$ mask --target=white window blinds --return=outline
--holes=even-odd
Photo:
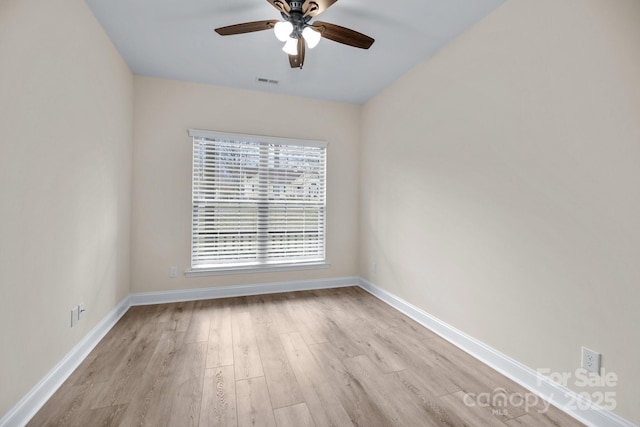
[[[279,138],[190,130],[189,134],[193,137],[192,226],[192,269],[220,268],[320,262],[325,261],[325,187],[326,143]]]

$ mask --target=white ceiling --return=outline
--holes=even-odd
[[[304,69],[290,69],[287,54],[281,51],[282,43],[278,41],[271,30],[223,37],[213,32],[214,28],[250,21],[280,18],[278,11],[265,0],[85,0],[135,74],[203,83],[359,104],[364,103],[409,70],[501,5],[506,0],[339,0],[316,19],[351,28],[377,40],[369,50],[362,50],[323,39],[315,49],[307,51]],[[279,80],[278,86],[257,83],[257,77]]]

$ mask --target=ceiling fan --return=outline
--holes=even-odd
[[[305,41],[307,47],[311,49],[317,45],[322,37],[340,43],[358,48],[367,49],[374,43],[374,39],[370,37],[350,29],[326,22],[318,21],[310,23],[311,20],[334,4],[338,0],[306,0],[302,1],[280,0],[266,0],[280,12],[284,21],[272,20],[255,21],[227,26],[215,29],[217,33],[223,36],[233,35],[273,29],[277,38],[285,43],[283,49],[289,56],[290,67],[302,69],[305,57]]]

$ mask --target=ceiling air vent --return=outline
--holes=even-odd
[[[279,83],[279,81],[277,80],[260,77],[258,77],[257,76],[256,81],[261,84],[274,85],[278,85]]]

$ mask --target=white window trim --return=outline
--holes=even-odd
[[[245,274],[271,272],[304,270],[325,269],[331,266],[326,257],[326,247],[327,225],[325,216],[324,230],[325,242],[325,259],[317,261],[294,263],[270,264],[243,266],[245,265],[231,265],[213,268],[209,267],[205,267],[201,268],[193,267],[184,271],[185,277],[197,277],[236,274]],[[328,143],[325,141],[291,138],[266,136],[262,135],[248,134],[214,131],[190,128],[186,130],[190,138],[198,137],[201,138],[214,139],[245,140],[266,143],[280,144],[281,145],[287,144],[301,146],[324,148],[328,148]],[[325,171],[325,180],[327,179]]]
[[[302,146],[307,146],[323,148],[327,148],[328,144],[326,141],[313,140],[289,138],[247,134],[234,133],[214,131],[194,129],[188,129],[188,135],[191,137],[198,137],[210,139],[251,140],[252,141],[277,144],[286,144]]]
[[[317,270],[330,268],[331,264],[325,261],[324,262],[306,263],[298,263],[277,265],[251,266],[228,267],[218,268],[198,268],[185,270],[183,274],[187,277],[199,277],[238,274],[245,274],[271,272],[295,271],[306,270]]]

